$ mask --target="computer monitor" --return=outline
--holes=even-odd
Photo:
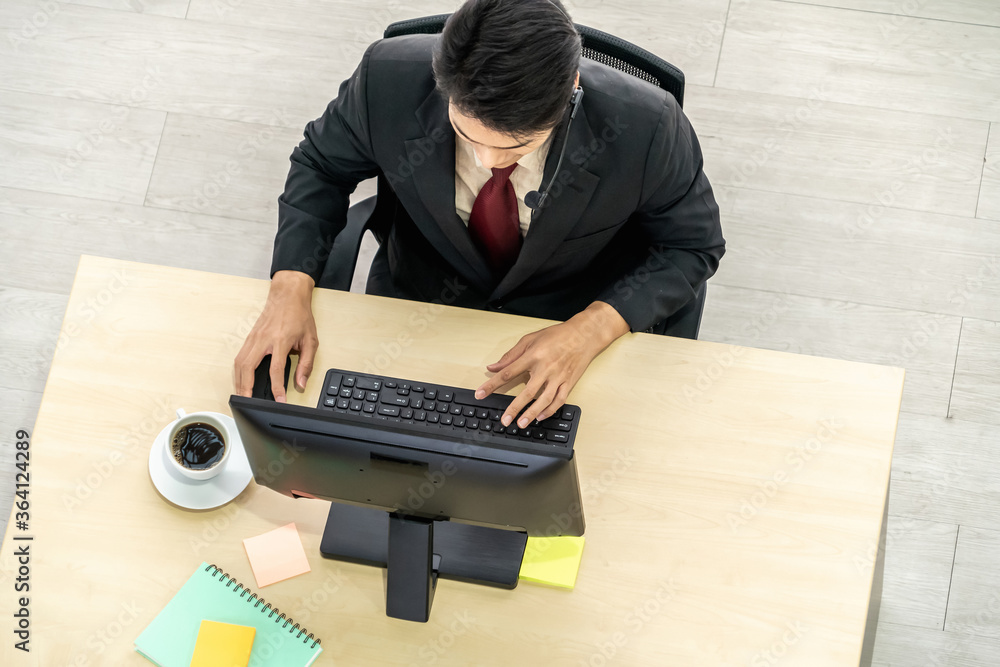
[[[575,457],[568,452],[536,453],[487,445],[483,437],[424,436],[385,424],[360,425],[340,419],[331,411],[233,395],[229,403],[257,483],[294,498],[304,497],[332,501],[320,551],[326,557],[388,568],[386,612],[389,616],[418,621],[427,621],[437,576],[511,589],[516,587],[527,536],[583,535],[585,525]]]

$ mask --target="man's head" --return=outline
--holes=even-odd
[[[449,101],[449,113],[455,130],[472,144],[486,167],[506,166],[542,145],[564,116],[578,79],[581,39],[559,0],[469,0],[448,19],[434,56],[433,67],[437,86]]]

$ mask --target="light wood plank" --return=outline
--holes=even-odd
[[[1000,6],[992,0],[795,0],[802,4],[806,4],[862,10],[890,15],[894,17],[915,17],[992,26],[1000,26]],[[890,26],[895,26],[895,19],[889,17]],[[886,33],[890,35],[893,28],[889,27]],[[747,0],[735,0],[742,3]]]
[[[716,85],[728,88],[852,103],[866,106],[995,121],[1000,115],[1000,27],[959,24],[768,0],[734,3],[729,16]]]
[[[952,631],[1000,640],[1000,571],[997,567],[997,555],[1000,551],[1000,531],[981,528],[971,528],[962,526],[959,533],[946,628]]]
[[[134,12],[142,14],[165,16],[179,18],[184,18],[188,8],[188,0],[64,0],[69,4],[74,4],[102,8]]]
[[[907,370],[902,405],[904,411],[945,416],[960,325],[960,318],[781,293],[710,284],[700,339],[790,352],[903,367]]]
[[[879,620],[880,627],[886,622],[939,630],[943,629],[958,529],[957,525],[940,523],[890,515],[887,528],[884,579]],[[890,495],[896,491],[890,484]]]
[[[1000,333],[1000,323],[973,319],[964,319],[956,366],[950,413],[951,417],[996,425],[1000,425]],[[993,272],[992,279],[996,280],[997,272]]]
[[[974,217],[982,168],[982,155],[989,123],[828,102],[807,93],[801,98],[689,85],[685,108],[698,134],[705,156],[705,169],[713,184],[820,197],[875,206],[884,203],[902,208]]]
[[[903,413],[900,417],[894,453],[889,510],[894,516],[923,519],[968,527],[992,528],[996,526],[997,509],[1000,505],[1000,452],[996,447],[996,427],[934,416]]]
[[[0,285],[69,294],[80,254],[93,254],[137,261],[156,261],[169,265],[258,278],[268,278],[275,226],[271,224],[62,196],[0,188],[0,263],[5,269],[0,275]]]
[[[336,57],[352,26],[333,23],[324,37],[263,28],[243,27],[71,5],[60,5],[60,9],[32,39],[0,39],[0,88],[11,91],[42,93],[63,97],[260,123],[278,123],[299,129],[322,113],[342,82],[357,67],[357,60]],[[0,36],[16,30],[38,10],[33,0],[5,0],[0,6]]]
[[[1000,123],[992,123],[984,163],[977,217],[995,220],[1000,220]]]
[[[668,3],[640,3],[618,0],[568,0],[564,5],[575,22],[608,32],[650,51],[680,68],[689,82],[709,85],[713,83],[729,0],[681,0]],[[460,3],[450,0],[437,0],[414,3],[332,3],[322,0],[293,0],[282,4],[282,12],[276,12],[270,0],[244,0],[240,2],[225,0],[192,0],[187,19],[274,28],[321,35],[328,34],[331,26],[346,25],[350,27],[350,41],[341,46],[340,55],[348,60],[359,59],[368,44],[381,38],[385,27],[394,21],[455,11]]]
[[[712,284],[737,286],[781,292],[787,289],[799,294],[890,307],[1000,320],[1000,281],[988,278],[1000,271],[1000,226],[992,221],[891,208],[880,204],[866,205],[720,186],[716,187],[728,249]]]
[[[113,201],[141,203],[147,187],[165,117],[162,112],[17,92],[5,92],[0,98],[0,185]]]
[[[179,114],[169,114],[146,200],[147,205],[191,212],[270,222],[277,220],[277,200],[283,189],[292,150],[302,139],[302,128],[285,128],[276,122],[268,124],[255,124],[204,118]]]
[[[963,632],[944,632],[890,623],[879,622],[875,651],[872,667],[993,667],[996,663],[996,657],[1000,652],[1000,640],[986,638]]]
[[[50,364],[59,339],[61,325],[69,295],[9,287],[0,287],[0,347],[4,352],[0,359],[0,388],[34,392],[40,392],[44,389]]]

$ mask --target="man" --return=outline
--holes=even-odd
[[[398,199],[390,234],[375,256],[367,286],[368,293],[430,302],[453,294],[453,304],[565,321],[525,336],[487,370],[496,374],[476,391],[480,398],[527,375],[526,385],[501,418],[506,426],[523,410],[519,426],[554,415],[592,360],[624,332],[647,330],[693,300],[725,252],[717,206],[703,168],[697,137],[673,98],[649,83],[581,57],[580,37],[558,0],[468,0],[448,21],[441,36],[417,35],[375,42],[322,117],[306,126],[304,141],[294,150],[285,190],[279,201],[279,221],[272,266],[272,282],[265,308],[235,361],[236,392],[249,396],[255,368],[265,354],[272,353],[271,377],[276,400],[284,400],[281,378],[287,351],[300,351],[294,382],[302,390],[311,372],[318,341],[311,311],[311,292],[324,273],[320,262],[344,224],[350,196],[359,182],[383,172]],[[556,174],[556,164],[565,143],[565,162]]]

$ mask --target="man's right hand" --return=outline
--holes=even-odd
[[[318,342],[316,327],[311,308],[311,299],[314,280],[307,274],[295,271],[278,271],[273,275],[270,290],[263,310],[236,357],[234,367],[234,388],[238,395],[250,397],[253,386],[255,370],[265,355],[271,354],[270,376],[273,393],[276,401],[285,403],[284,372],[286,358],[290,351],[298,352],[299,360],[293,376],[295,385],[299,391],[303,391],[312,369]]]

